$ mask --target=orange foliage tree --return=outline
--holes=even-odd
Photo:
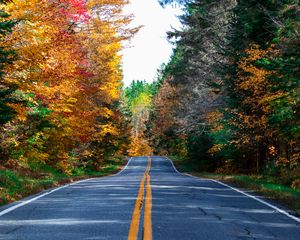
[[[182,125],[182,119],[177,118],[177,113],[178,109],[181,104],[179,95],[176,88],[169,83],[170,79],[165,79],[160,88],[157,95],[154,100],[155,109],[154,116],[154,122],[152,126],[152,135],[153,133],[152,142],[155,149],[159,149],[158,154],[165,155],[171,154],[176,154],[182,157],[187,157],[187,137],[185,133],[175,131]]]
[[[131,20],[131,16],[124,16],[122,10],[128,1],[102,0],[87,1],[79,0],[27,1],[17,0],[8,4],[4,9],[10,14],[11,18],[20,20],[12,33],[6,37],[4,44],[10,45],[18,54],[18,59],[7,70],[5,81],[18,86],[17,96],[23,100],[24,104],[10,104],[18,114],[13,120],[5,125],[2,145],[12,153],[10,159],[20,165],[27,166],[33,163],[49,164],[68,173],[72,172],[73,168],[78,165],[98,167],[104,159],[117,153],[121,143],[123,131],[122,117],[118,110],[119,90],[122,78],[121,59],[119,52],[122,48],[122,42],[127,40],[139,29],[130,29],[126,27]]]
[[[243,152],[251,151],[254,158],[250,163],[256,165],[257,172],[261,166],[272,159],[274,155],[277,136],[275,129],[270,126],[269,120],[272,113],[271,103],[273,100],[282,96],[280,91],[276,92],[272,91],[272,83],[271,79],[276,72],[265,67],[270,58],[274,57],[278,52],[272,48],[263,49],[258,45],[252,43],[244,52],[245,56],[240,59],[237,66],[238,71],[235,86],[235,90],[238,94],[240,101],[240,108],[228,108],[224,109],[223,113],[217,112],[210,114],[209,121],[213,127],[212,129],[213,135],[218,139],[209,152],[212,154],[218,154],[218,152],[230,151],[229,148],[244,149]],[[245,153],[241,158],[246,158]],[[242,161],[243,159],[238,160]]]

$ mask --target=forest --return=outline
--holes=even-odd
[[[28,1],[18,0],[10,1],[1,1],[0,39],[1,43],[0,52],[1,59],[0,74],[0,192],[2,202],[10,201],[32,192],[52,185],[69,176],[79,176],[103,171],[103,167],[114,168],[114,163],[107,163],[108,160],[120,158],[126,154],[129,128],[119,108],[122,75],[120,51],[123,47],[123,43],[129,40],[139,29],[127,27],[133,16],[123,14],[123,7],[127,4],[127,0],[92,0],[88,1],[78,0],[36,0]]]
[[[69,179],[112,172],[119,168],[126,156],[162,155],[177,159],[197,172],[225,174],[265,175],[294,190],[300,190],[300,18],[299,0],[160,0],[161,5],[180,4],[184,12],[180,19],[183,28],[168,32],[168,37],[174,48],[170,61],[162,65],[157,71],[157,78],[152,84],[138,78],[128,86],[123,86],[122,59],[121,51],[131,38],[139,31],[140,27],[130,28],[129,24],[134,16],[123,14],[123,8],[128,4],[128,0],[30,0],[1,0],[0,25],[0,204],[12,201],[28,194],[60,183]]]
[[[155,118],[158,119],[167,113],[171,120],[164,123],[154,124],[154,132],[158,134],[157,140],[170,137],[177,142],[165,147],[170,151],[175,152],[180,149],[196,161],[203,160],[202,168],[235,168],[247,171],[260,171],[266,168],[285,167],[291,170],[295,170],[299,164],[299,37],[299,1],[228,1],[195,1],[186,3],[186,15],[182,17],[185,28],[181,31],[174,31],[168,35],[176,38],[176,48],[171,60],[163,70],[163,84],[156,97],[156,110]],[[187,142],[189,147],[184,149]],[[184,146],[182,150],[178,145]]]
[[[236,175],[248,185],[263,182],[269,190],[289,188],[299,197],[300,181],[300,77],[300,44],[299,32],[300,22],[299,1],[290,1],[224,0],[220,1],[208,0],[196,0],[192,1],[179,1],[184,7],[184,13],[180,18],[183,28],[167,33],[175,48],[170,60],[159,69],[157,81],[149,85],[143,81],[133,82],[127,92],[137,103],[147,96],[152,99],[150,104],[144,105],[144,112],[139,125],[132,125],[139,133],[140,138],[147,142],[155,155],[168,155],[174,160],[178,159],[178,167],[191,172],[207,172],[209,177],[218,176]],[[161,1],[162,5],[173,3],[177,1]],[[131,92],[140,93],[137,99]]]

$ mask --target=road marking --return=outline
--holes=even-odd
[[[298,217],[294,216],[286,211],[275,206],[257,197],[247,193],[243,191],[226,184],[220,181],[212,179],[204,179],[188,174],[179,172],[176,168],[173,162],[167,157],[165,157],[166,159],[170,161],[175,171],[180,174],[186,176],[191,177],[197,180],[207,180],[212,181],[224,186],[242,194],[259,202],[267,206],[284,215],[294,220],[299,223],[300,223],[300,219]]]
[[[6,214],[15,210],[16,209],[28,204],[41,198],[55,192],[59,190],[67,187],[73,185],[84,182],[95,178],[89,178],[91,179],[87,179],[83,180],[73,183],[62,186],[49,191],[43,194],[37,196],[28,200],[22,202],[18,204],[8,208],[0,212],[0,217]]]
[[[142,180],[140,184],[139,190],[135,205],[134,211],[132,217],[132,219],[128,236],[128,240],[136,240],[138,236],[139,224],[140,220],[141,210],[143,202],[144,194],[144,184],[146,176],[144,173]]]
[[[152,206],[152,197],[149,172],[151,168],[151,159],[152,158],[148,157],[148,163],[140,184],[139,189],[138,195],[136,199],[135,207],[133,212],[132,219],[128,235],[128,240],[137,240],[138,236],[140,219],[142,206],[143,206],[144,199],[145,185],[145,180],[146,182],[146,200],[144,212],[144,239],[151,240],[152,238],[151,210]],[[147,219],[147,225],[145,225],[145,219]]]
[[[178,171],[174,164],[172,160],[167,157],[165,157],[166,159],[170,161],[173,167],[173,168],[175,171],[176,172],[179,174],[183,175],[187,175],[185,174],[184,174]]]
[[[242,194],[259,202],[271,208],[284,215],[285,215],[290,218],[300,223],[300,219],[295,216],[294,216],[283,210],[265,201],[247,193],[243,191],[236,188],[232,187],[231,186],[217,180],[210,179],[210,180],[215,182],[219,184],[227,187]]]
[[[125,170],[126,170],[132,159],[132,156],[128,161],[126,165],[124,166],[126,167],[124,167],[118,172],[114,174],[110,175],[111,176],[116,176],[120,174]]]
[[[74,182],[57,188],[51,190],[35,197],[27,200],[25,201],[21,201],[20,203],[6,209],[0,212],[0,217],[21,207],[28,204],[33,202],[43,197],[53,193],[64,188],[74,185],[91,180],[96,179],[94,178],[89,178],[87,179],[86,179]],[[109,177],[118,175],[125,170],[128,166],[132,159],[133,158],[130,158],[126,165],[121,171],[117,173],[106,177]],[[106,178],[104,177],[98,177],[101,178]]]
[[[150,175],[148,174],[147,176],[146,191],[145,209],[144,212],[144,226],[143,231],[144,229],[143,236],[143,240],[152,240],[152,196],[150,179]]]

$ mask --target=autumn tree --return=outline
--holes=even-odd
[[[187,147],[188,157],[195,160],[206,169],[208,165],[213,169],[230,172],[237,171],[260,172],[265,169],[269,170],[278,168],[296,172],[299,160],[299,98],[298,53],[299,7],[298,1],[223,1],[179,1],[165,0],[161,4],[176,2],[184,4],[186,13],[181,19],[184,25],[183,30],[171,32],[170,37],[178,37],[175,50],[170,62],[165,66],[163,78],[165,82],[159,92],[161,103],[157,104],[157,128],[163,116],[159,114],[160,106],[170,106],[165,115],[177,124],[170,124],[169,128],[174,134],[171,139],[179,139],[179,134],[183,132],[188,133]],[[173,94],[163,88],[168,84],[174,89]],[[164,135],[164,129],[161,127],[160,137]],[[175,108],[170,102],[176,100]],[[170,151],[170,145],[164,148]]]
[[[41,1],[15,1],[6,5],[5,10],[10,14],[12,19],[20,19],[11,34],[5,38],[5,42],[17,52],[19,57],[6,71],[5,82],[18,86],[17,97],[23,100],[24,104],[13,103],[9,105],[18,115],[4,126],[5,132],[2,144],[11,154],[11,162],[26,167],[33,165],[46,164],[70,174],[76,166],[90,167],[98,170],[104,160],[121,152],[124,129],[123,118],[118,108],[122,75],[120,50],[124,41],[128,40],[138,29],[129,29],[127,26],[132,17],[123,15],[122,10],[128,1],[93,1],[71,0]]]
[[[124,88],[124,94],[125,114],[129,120],[131,127],[131,131],[130,144],[128,152],[129,156],[137,156],[152,155],[152,148],[150,147],[148,135],[150,115],[152,111],[153,103],[153,98],[157,91],[158,83],[156,82],[150,84],[143,81],[133,81],[129,87]]]
[[[225,86],[229,96],[227,100],[227,106],[223,110],[223,115],[222,120],[224,128],[221,132],[226,133],[227,144],[229,152],[225,150],[231,159],[243,159],[239,162],[235,162],[237,166],[259,171],[263,169],[266,165],[270,165],[270,159],[280,159],[279,155],[289,152],[289,150],[284,150],[290,141],[287,137],[282,143],[278,143],[280,132],[284,132],[284,128],[274,128],[274,115],[280,108],[275,107],[275,102],[279,102],[286,95],[293,93],[298,88],[293,83],[291,89],[286,85],[288,77],[279,77],[282,67],[288,69],[289,64],[281,62],[281,66],[275,63],[282,58],[282,51],[278,39],[282,39],[281,31],[285,31],[286,26],[283,22],[290,21],[292,28],[296,26],[297,19],[295,13],[300,10],[295,8],[294,1],[289,2],[281,1],[240,1],[234,9],[234,20],[230,27],[232,33],[226,37],[229,43],[226,52],[228,56],[228,64],[224,64],[222,69],[223,73]],[[235,149],[237,139],[245,139],[243,146],[239,145],[239,147]],[[285,78],[285,81],[281,81],[281,91],[278,87],[278,78]],[[291,34],[288,38],[295,39],[295,35]],[[289,110],[293,105],[287,104]],[[215,136],[218,140],[221,136]],[[251,9],[246,12],[245,9]],[[289,116],[293,118],[293,114]]]
[[[188,152],[190,159],[200,163],[204,158],[208,158],[208,154],[199,154],[200,150],[204,153],[210,146],[207,134],[210,127],[206,120],[207,113],[208,114],[224,104],[224,97],[226,93],[223,88],[223,80],[219,70],[221,65],[227,60],[223,53],[226,43],[224,40],[229,30],[229,24],[231,20],[232,9],[236,1],[179,1],[185,5],[185,14],[180,17],[182,23],[184,27],[180,30],[176,30],[169,33],[169,38],[177,44],[170,61],[162,70],[163,87],[169,85],[169,89],[173,89],[171,94],[161,89],[159,91],[160,99],[164,99],[157,107],[159,112],[160,105],[170,105],[167,114],[175,124],[166,131],[162,128],[160,136],[165,135],[174,140],[174,147],[166,147],[166,152],[173,152],[169,149],[177,149],[178,142],[181,142],[185,149],[184,153]],[[159,115],[157,119],[158,125],[162,120],[163,116]],[[162,1],[163,3],[172,1]],[[202,143],[207,142],[205,146]]]

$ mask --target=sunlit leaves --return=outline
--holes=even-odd
[[[71,173],[78,160],[93,162],[92,166],[98,167],[102,160],[118,152],[123,132],[119,129],[123,128],[122,118],[117,109],[122,76],[120,51],[122,47],[122,41],[129,39],[136,30],[129,29],[127,25],[131,20],[131,16],[124,16],[122,10],[128,1],[116,0],[105,1],[97,0],[92,1],[76,0],[54,0],[30,1],[16,0],[7,4],[4,9],[10,14],[12,19],[17,19],[18,23],[14,28],[12,34],[6,37],[4,43],[8,45],[19,54],[12,66],[7,67],[5,81],[18,87],[18,97],[23,100],[24,104],[13,103],[9,105],[17,114],[11,123],[4,138],[15,134],[18,144],[7,146],[7,151],[19,153],[11,156],[13,160],[17,162],[22,158],[26,164],[39,159],[45,164],[49,164],[67,173]]]
[[[124,104],[123,114],[129,118],[130,124],[132,129],[131,132],[130,143],[128,153],[131,156],[152,155],[152,149],[147,138],[145,134],[147,129],[147,124],[149,120],[150,112],[152,111],[153,103],[153,95],[155,91],[157,86],[155,82],[150,84],[143,81],[133,81],[130,86],[125,88],[123,98]]]

